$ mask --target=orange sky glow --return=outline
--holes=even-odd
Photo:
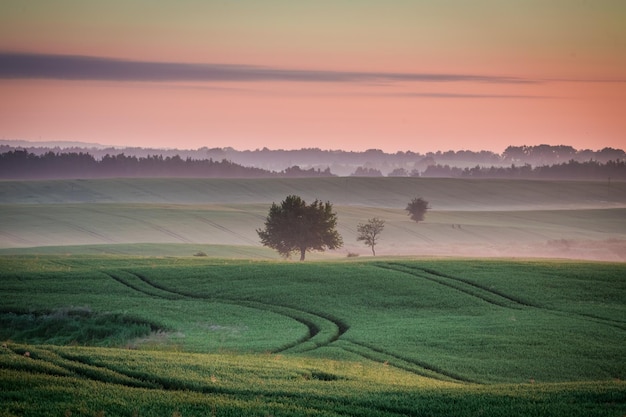
[[[288,149],[309,148],[360,150],[375,148],[386,151],[485,150],[502,151],[507,145],[565,144],[580,148],[626,147],[626,2],[618,0],[578,1],[406,1],[278,1],[120,1],[96,2],[35,0],[0,4],[0,139],[43,141],[79,141],[121,146],[184,148],[215,147]]]

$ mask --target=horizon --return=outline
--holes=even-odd
[[[91,149],[115,149],[119,150],[130,149],[158,150],[169,151],[198,151],[204,148],[210,149],[231,149],[236,152],[256,152],[266,150],[273,152],[283,151],[288,152],[293,151],[318,150],[324,152],[345,152],[364,153],[368,151],[380,151],[389,155],[412,152],[419,155],[425,155],[430,153],[463,152],[472,152],[476,153],[485,152],[491,152],[497,155],[502,155],[506,147],[500,152],[487,149],[440,149],[421,152],[408,149],[388,152],[378,148],[374,148],[355,150],[351,149],[310,147],[294,148],[271,148],[265,147],[242,149],[227,146],[223,147],[215,147],[201,146],[197,148],[156,147],[144,146],[125,146],[77,141],[33,141],[18,139],[0,139],[0,146],[10,146],[16,148],[22,147],[26,148],[30,147],[35,148],[58,148],[62,150],[76,148],[88,150]],[[614,147],[606,146],[595,148],[577,148],[572,146],[575,151],[587,151],[598,152],[604,149],[608,149],[625,150],[621,147]],[[552,145],[543,143],[536,145],[507,145],[512,147],[537,146],[571,146],[564,143]],[[28,146],[20,145],[13,145],[12,142],[29,144]]]
[[[410,151],[424,153],[440,150],[484,150],[501,153],[506,146],[569,144],[578,149],[624,148],[626,121],[620,110],[626,107],[626,25],[626,3],[613,0],[589,2],[501,2],[492,0],[415,2],[368,0],[356,4],[346,1],[308,3],[271,0],[260,4],[251,0],[235,2],[153,2],[112,0],[104,4],[67,0],[52,3],[42,0],[0,4],[0,94],[7,99],[0,102],[0,137],[31,141],[77,141],[127,147],[176,148],[292,149],[315,148],[361,151],[377,148],[387,153]]]

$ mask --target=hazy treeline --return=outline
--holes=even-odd
[[[183,159],[177,155],[164,157],[160,155],[140,157],[122,154],[112,155],[106,154],[101,159],[97,159],[92,155],[82,152],[56,153],[52,151],[39,155],[22,150],[15,150],[0,154],[0,178],[14,179],[61,178],[94,178],[117,177],[216,177],[241,178],[264,177],[296,177],[331,176],[329,169],[324,171],[312,169],[305,170],[295,166],[277,173],[253,167],[245,167],[227,160],[216,161],[212,159],[197,160],[189,158]]]
[[[484,167],[462,168],[438,165],[431,165],[423,172],[422,176],[429,177],[472,178],[530,179],[603,180],[609,178],[617,180],[626,180],[626,161],[609,161],[605,163],[594,161],[579,162],[571,159],[569,162],[558,164],[539,166],[534,167],[528,164],[520,166],[512,165],[508,167]]]
[[[371,149],[361,152],[312,148],[293,150],[271,150],[266,148],[253,150],[237,150],[229,147],[223,148],[212,148],[204,147],[193,150],[139,148],[117,148],[75,143],[60,143],[48,142],[32,143],[21,141],[0,141],[0,153],[16,150],[23,150],[36,155],[43,155],[50,152],[59,153],[87,153],[99,161],[108,155],[117,155],[122,152],[127,157],[146,158],[158,155],[164,158],[178,157],[182,159],[226,161],[246,167],[253,167],[272,172],[281,172],[296,166],[307,173],[297,172],[302,176],[315,173],[319,170],[328,174],[328,170],[334,174],[341,176],[355,175],[412,176],[423,174],[429,166],[438,165],[461,168],[486,167],[509,167],[513,164],[520,166],[530,165],[534,167],[566,163],[570,161],[584,162],[593,161],[604,163],[626,159],[626,154],[622,149],[606,148],[595,151],[587,149],[579,150],[565,145],[509,146],[500,154],[489,151],[471,151],[467,150],[420,153],[410,151],[391,153],[386,153],[378,149]]]
[[[550,145],[537,145],[535,146],[510,146],[506,148],[502,155],[502,160],[505,162],[527,164],[534,166],[543,166],[560,164],[571,161],[582,162],[595,161],[605,163],[612,161],[618,161],[626,159],[626,154],[623,150],[607,147],[597,151],[593,151],[588,149],[582,150],[577,150],[571,146],[561,145],[554,146]]]
[[[73,146],[68,148],[31,147],[17,148],[4,142],[0,147],[0,178],[82,178],[115,177],[229,177],[233,178],[260,177],[363,176],[369,177],[382,176],[406,177],[411,176],[446,177],[604,179],[608,178],[623,179],[626,154],[622,149],[606,148],[597,151],[576,149],[566,145],[508,146],[502,154],[485,151],[441,151],[422,154],[410,151],[405,152],[387,153],[375,148],[362,152],[317,149],[281,150],[262,149],[241,151],[230,148],[202,148],[195,150],[124,148],[123,153],[114,148]]]
[[[254,167],[246,167],[227,160],[216,161],[212,159],[198,160],[189,158],[183,159],[178,155],[165,157],[161,155],[144,157],[128,156],[124,154],[106,155],[100,160],[87,153],[55,153],[50,151],[42,155],[38,155],[24,151],[16,150],[0,154],[0,178],[12,179],[63,178],[149,177],[254,178],[285,177],[306,177],[335,176],[328,167],[324,170],[312,168],[303,169],[296,165],[279,172],[270,171]],[[610,178],[617,180],[626,180],[626,161],[622,160],[608,161],[604,163],[593,160],[582,162],[571,160],[564,163],[534,167],[529,164],[519,165],[483,167],[479,165],[464,168],[438,164],[428,165],[421,173],[416,170],[409,172],[403,168],[397,168],[390,172],[387,176],[412,176],[461,178],[546,179],[576,179],[603,180]],[[382,172],[374,168],[358,167],[350,176],[373,177],[383,177]]]

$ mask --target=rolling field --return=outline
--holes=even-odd
[[[380,217],[387,222],[377,250],[380,255],[499,257],[555,257],[618,261],[626,261],[626,183],[432,179],[410,178],[329,178],[323,179],[222,180],[182,179],[130,179],[74,181],[0,181],[0,250],[4,253],[26,253],[15,249],[40,247],[91,245],[91,253],[114,253],[139,254],[127,244],[165,244],[169,246],[143,245],[141,254],[162,255],[182,254],[170,244],[189,245],[187,255],[201,251],[217,256],[225,256],[223,248],[230,245],[234,250],[233,255],[275,259],[275,254],[262,249],[255,230],[262,227],[271,202],[279,202],[289,194],[298,194],[308,201],[317,198],[332,201],[338,214],[338,229],[344,238],[344,248],[326,253],[324,257],[345,257],[348,253],[368,255],[371,251],[356,241],[356,225],[372,217]],[[419,195],[428,200],[433,208],[420,225],[410,221],[404,209],[409,199]],[[56,253],[67,253],[77,248],[62,248]]]
[[[621,263],[381,258],[365,260],[316,261],[307,263],[178,257],[166,258],[114,256],[22,256],[0,257],[0,291],[3,295],[0,340],[5,340],[0,356],[1,415],[119,415],[432,415],[623,415],[626,410],[625,362],[626,308],[626,266]]]
[[[626,416],[626,227],[626,183],[427,179],[415,178],[327,178],[254,180],[133,179],[0,182],[0,410],[0,416]],[[338,230],[346,243],[341,250],[309,254],[305,263],[282,260],[275,252],[261,246],[255,230],[262,227],[270,205],[290,194],[332,202],[338,214]],[[377,216],[387,221],[375,256],[356,240],[356,224]],[[423,223],[410,222],[403,207],[415,196],[422,196],[433,206]]]

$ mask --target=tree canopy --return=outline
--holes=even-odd
[[[336,249],[342,246],[343,242],[341,237],[336,230],[337,218],[330,202],[323,203],[317,199],[309,205],[297,195],[289,195],[278,205],[273,202],[266,220],[264,229],[256,229],[263,245],[277,250],[279,254],[285,257],[290,257],[293,252],[299,252],[301,262],[305,259],[306,252],[315,250],[320,251],[328,249]]]
[[[411,200],[408,204],[405,210],[407,211],[411,219],[416,222],[423,221],[426,213],[430,209],[429,202],[420,197]]]
[[[357,226],[357,233],[358,231],[357,241],[363,241],[366,245],[370,247],[374,256],[376,255],[375,250],[375,246],[384,228],[385,221],[376,217],[375,218],[369,219],[366,224],[360,223]]]

